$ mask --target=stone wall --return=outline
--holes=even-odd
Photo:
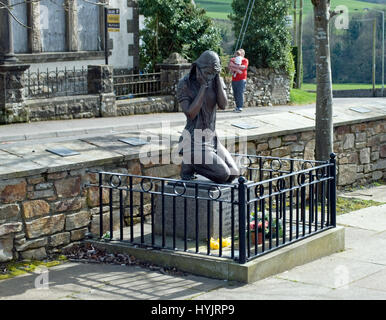
[[[23,75],[25,71],[29,66],[27,65],[0,65],[0,124],[5,124],[29,121],[29,115],[28,110],[25,106],[24,101],[24,79]]]
[[[164,112],[175,112],[175,100],[173,96],[155,96],[153,97],[149,97],[137,98],[119,101],[117,101],[117,116],[125,116],[137,114],[159,113]]]
[[[161,73],[161,88],[165,95],[117,101],[114,91],[113,72],[112,66],[100,65],[89,65],[87,73],[87,95],[58,97],[53,98],[26,100],[24,94],[26,83],[23,73],[29,66],[28,65],[2,66],[0,70],[0,124],[19,122],[50,120],[59,120],[98,117],[109,117],[138,114],[181,111],[175,97],[176,84],[190,69],[190,64],[176,54],[172,54],[164,63],[157,66]],[[270,106],[278,104],[285,104],[289,101],[290,83],[288,76],[275,70],[250,67],[245,94],[245,107],[256,106]],[[235,104],[232,90],[231,79],[227,78],[226,83],[229,103],[227,108],[234,108]]]
[[[96,174],[87,172],[85,168],[81,169],[67,170],[12,179],[0,180],[0,262],[16,259],[41,259],[51,253],[55,253],[70,243],[83,239],[89,231],[95,234],[99,234],[100,221],[99,208],[99,189],[95,187],[83,187],[88,183],[98,183]],[[112,164],[90,168],[96,170],[107,170],[116,172],[156,176],[177,177],[179,173],[179,167],[173,164],[159,166],[149,165],[145,166],[140,164],[139,160],[122,161],[118,160]],[[103,193],[104,213],[104,232],[109,231],[109,193],[106,188]],[[118,229],[119,217],[118,200],[115,193],[114,200],[114,213],[115,229]],[[137,220],[139,213],[139,193],[135,193],[134,202],[134,214]],[[145,204],[145,213],[149,212],[149,204]],[[129,211],[124,219],[129,223]],[[150,199],[145,195],[144,199],[147,203]],[[140,183],[135,179],[133,183]]]
[[[339,166],[338,187],[364,185],[377,180],[386,179],[386,120],[373,122],[356,124],[338,127],[335,131],[334,136],[334,150],[338,155],[337,159]]]
[[[99,235],[99,192],[97,187],[84,187],[88,183],[97,183],[97,174],[88,172],[87,169],[160,177],[171,177],[175,178],[179,176],[179,166],[174,164],[141,164],[137,156],[132,155],[128,161],[127,156],[121,155],[113,158],[73,164],[64,170],[59,167],[49,168],[40,174],[27,172],[23,175],[19,172],[6,178],[0,177],[0,262],[16,258],[33,259],[40,259],[51,253],[59,252],[62,248],[85,237],[88,231]],[[335,139],[334,150],[337,154],[338,174],[337,186],[339,189],[358,186],[381,180],[386,180],[386,119],[352,124],[346,124],[335,127]],[[315,137],[314,131],[309,129],[288,133],[270,134],[253,138],[247,142],[247,154],[255,154],[263,156],[286,157],[308,159],[314,159]],[[104,189],[102,201],[104,205],[104,232],[108,230],[109,202],[109,191]],[[116,224],[119,220],[118,197],[114,194],[113,216]],[[137,192],[134,201],[134,221],[138,221],[138,206],[140,202]],[[144,195],[145,214],[149,214],[149,198]],[[131,221],[126,211],[125,220],[127,224]],[[139,179],[134,179],[133,184],[140,184]],[[125,202],[129,195],[124,192]]]
[[[244,98],[244,107],[261,106],[284,105],[288,103],[290,99],[290,80],[288,75],[277,70],[269,69],[258,69],[254,67],[249,67],[246,88]],[[231,79],[225,79],[227,87],[228,100],[229,100],[228,108],[234,108],[235,106],[234,98],[232,88]]]
[[[125,116],[137,114],[142,114],[166,112],[175,112],[175,102],[174,97],[170,96],[163,96],[136,98],[118,101],[115,101],[115,96],[84,95],[82,96],[77,96],[59,97],[48,99],[27,100],[25,104],[29,111],[29,117],[30,121],[61,120],[99,117],[104,116]],[[111,102],[109,105],[109,98]]]
[[[59,120],[63,120],[98,117],[101,115],[100,104],[100,99],[99,95],[87,95],[83,96],[58,97],[49,99],[43,99],[27,100],[25,104],[28,109],[29,109],[30,121]]]
[[[337,189],[343,189],[346,187],[357,187],[363,185],[367,185],[375,181],[382,180],[386,180],[386,120],[381,120],[364,123],[340,126],[334,129],[334,151],[337,155]],[[298,158],[310,160],[314,160],[315,140],[315,135],[314,131],[304,131],[299,133],[267,138],[265,139],[248,142],[248,154],[256,154],[262,156],[268,156],[289,158]]]

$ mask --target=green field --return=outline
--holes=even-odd
[[[195,0],[196,5],[203,8],[207,11],[208,16],[217,19],[228,19],[228,14],[232,12],[231,4],[233,0]],[[331,0],[331,8],[335,9],[336,6],[340,5],[344,5],[348,7],[349,11],[360,10],[367,8],[376,8],[381,9],[382,5],[362,1],[354,0]],[[304,10],[305,16],[313,11],[311,1],[307,0],[303,1],[304,5]]]
[[[347,83],[343,84],[333,84],[333,90],[346,90],[365,89],[372,89],[372,84],[360,84]],[[305,83],[303,84],[302,85],[302,90],[306,90],[315,91],[316,89],[316,84]],[[376,88],[380,88],[382,87],[379,83],[378,85],[377,83]]]
[[[312,104],[316,102],[316,92],[307,92],[310,91],[316,91],[316,84],[304,83],[303,82],[301,90],[297,89],[291,89],[290,96],[290,105],[299,105]],[[333,84],[333,90],[345,90],[366,89],[372,89],[372,84],[352,84]],[[378,83],[375,88],[381,88],[382,86]]]
[[[296,89],[291,89],[290,94],[290,105],[301,105],[312,104],[316,102],[316,93],[312,93],[308,92],[303,89],[302,90]]]
[[[211,17],[211,18],[220,19],[228,19],[228,14],[232,12],[232,10],[231,6],[232,0],[209,0],[211,1],[203,0],[195,0],[196,5],[203,8],[207,11],[207,15]]]

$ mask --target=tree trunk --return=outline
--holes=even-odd
[[[330,155],[333,151],[333,123],[332,114],[333,110],[332,99],[332,81],[330,56],[329,29],[328,27],[330,19],[330,0],[312,0],[314,11],[315,56],[317,87],[316,110],[315,139],[315,160],[328,160]]]

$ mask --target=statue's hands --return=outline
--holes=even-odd
[[[201,86],[205,88],[212,87],[218,77],[218,74],[210,73],[203,73],[201,69],[200,71],[200,68],[197,68],[196,75],[197,80]]]
[[[214,79],[215,84],[216,82],[216,88],[217,86],[218,90],[225,90],[226,87],[223,79],[220,75],[221,74],[216,74],[215,78]]]
[[[220,75],[218,74],[216,74],[214,78],[214,82],[220,84],[221,82]]]
[[[196,78],[201,87],[208,87],[208,85],[207,81],[204,76],[201,70],[197,66],[196,71]]]

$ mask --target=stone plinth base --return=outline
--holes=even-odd
[[[173,236],[173,224],[175,224],[176,237],[184,238],[185,232],[185,211],[186,213],[186,235],[188,239],[196,239],[196,221],[198,221],[198,236],[199,240],[205,240],[212,237],[215,239],[219,238],[220,230],[220,224],[222,229],[222,237],[230,237],[232,230],[232,219],[234,224],[234,235],[238,236],[238,204],[233,205],[233,210],[234,214],[232,216],[232,206],[231,202],[232,196],[232,187],[222,187],[216,188],[203,185],[199,185],[196,192],[195,183],[187,184],[184,196],[173,197],[172,195],[184,193],[184,188],[179,184],[170,183],[165,185],[164,190],[164,196],[158,195],[155,201],[155,221],[154,228],[156,234],[162,235],[162,197],[164,204],[164,231],[166,236]],[[237,187],[233,192],[233,201],[237,203],[238,199]],[[175,198],[175,221],[173,217],[173,198]],[[196,215],[196,206],[198,206],[198,211]],[[196,194],[199,199],[196,201]]]
[[[7,124],[19,122],[29,122],[29,111],[24,102],[24,71],[28,69],[29,65],[16,65],[0,65],[0,124]]]

